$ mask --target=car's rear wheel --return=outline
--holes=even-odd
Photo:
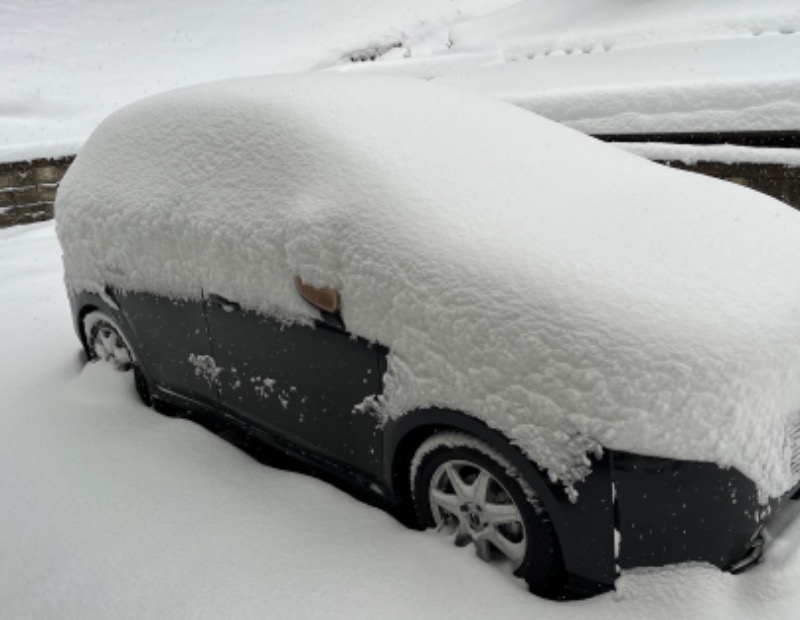
[[[454,432],[437,433],[421,444],[412,462],[411,480],[416,511],[423,526],[433,528],[443,535],[451,537],[457,546],[474,545],[477,555],[483,560],[500,566],[527,580],[532,592],[545,596],[553,596],[561,577],[555,534],[546,513],[530,487],[501,454],[485,443],[471,436]]]
[[[114,369],[122,372],[133,371],[136,390],[142,400],[145,404],[150,405],[152,401],[147,381],[127,340],[116,322],[103,312],[97,311],[91,311],[83,318],[83,326],[87,347],[87,351],[90,361],[95,360],[110,364]]]

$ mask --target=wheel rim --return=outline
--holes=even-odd
[[[527,546],[527,537],[522,513],[509,492],[489,471],[474,463],[463,460],[450,460],[440,464],[432,476],[429,491],[429,503],[438,531],[455,537],[456,544],[460,547],[473,542],[478,556],[485,561],[506,560],[516,569],[521,565],[525,557]]]
[[[111,364],[118,370],[126,370],[130,369],[132,361],[130,353],[121,336],[114,328],[106,323],[99,323],[93,330],[93,334],[92,350],[97,358]]]

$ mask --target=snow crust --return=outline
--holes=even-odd
[[[63,181],[55,208],[68,285],[77,289],[110,285],[196,299],[203,289],[288,320],[306,320],[312,311],[295,292],[292,278],[340,290],[348,329],[391,347],[382,415],[390,417],[431,405],[465,411],[500,429],[569,489],[587,473],[587,455],[599,446],[734,466],[755,480],[765,495],[779,495],[793,484],[786,420],[800,405],[800,253],[800,215],[777,201],[730,184],[661,167],[510,106],[455,89],[417,81],[320,75],[233,81],[185,89],[148,99],[113,114],[92,136]]]

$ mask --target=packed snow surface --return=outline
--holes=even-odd
[[[602,50],[539,53],[528,58],[500,58],[488,52],[473,52],[443,56],[389,60],[362,65],[339,65],[336,70],[342,72],[387,74],[434,79],[503,100],[590,134],[660,133],[664,132],[797,130],[800,111],[800,36],[772,34],[756,37],[669,42],[645,46]]]
[[[522,583],[477,560],[471,548],[456,548],[451,541],[407,530],[386,515],[315,479],[263,466],[199,426],[181,420],[162,417],[138,402],[130,374],[118,374],[100,365],[82,365],[63,286],[60,251],[51,222],[0,231],[0,392],[0,497],[0,617],[18,620],[130,620],[144,618],[207,619],[337,619],[547,618],[551,620],[665,620],[700,618],[707,620],[795,620],[800,599],[797,584],[800,579],[800,504],[794,504],[789,520],[771,525],[765,563],[738,577],[699,564],[626,572],[617,581],[617,591],[589,601],[565,604],[542,600],[528,594]]]
[[[364,3],[356,0],[239,0],[234,3],[223,0],[145,0],[109,2],[105,0],[42,0],[35,2],[0,2],[0,161],[15,161],[17,145],[38,145],[31,157],[53,156],[65,141],[82,143],[102,119],[118,108],[148,95],[191,84],[242,76],[304,71],[336,63],[354,51],[390,46],[401,40],[413,39],[415,48],[422,54],[432,46],[445,46],[450,25],[511,4],[513,0],[377,0]]]
[[[587,474],[587,454],[598,446],[734,466],[755,480],[765,495],[780,495],[794,483],[787,418],[800,407],[800,215],[777,201],[729,184],[661,167],[511,106],[463,91],[412,80],[320,75],[230,81],[174,91],[121,109],[98,128],[69,171],[59,192],[56,213],[69,288],[95,290],[105,284],[181,298],[199,298],[201,289],[290,320],[305,320],[313,310],[295,293],[293,277],[341,291],[344,320],[351,331],[391,348],[382,415],[394,417],[419,407],[436,406],[467,412],[501,430],[568,488]]]
[[[797,129],[800,10],[795,0],[632,2],[628,0],[421,0],[357,2],[353,0],[243,0],[234,4],[220,0],[111,2],[100,0],[48,0],[0,4],[3,35],[0,47],[0,161],[14,161],[19,144],[34,147],[33,157],[50,156],[66,142],[80,144],[107,114],[134,100],[185,85],[234,77],[313,70],[326,67],[452,78],[463,86],[508,99],[544,115],[589,132],[615,132]]]
[[[684,42],[616,50],[603,54],[563,55],[482,67],[444,75],[442,81],[499,98],[586,132],[594,134],[723,131],[797,130],[800,107],[800,36],[771,35],[741,39],[723,39],[690,43]]]

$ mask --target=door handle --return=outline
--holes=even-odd
[[[215,294],[209,294],[208,298],[211,303],[220,307],[226,312],[230,312],[237,311],[241,310],[241,306],[239,303],[231,301],[219,295]]]

